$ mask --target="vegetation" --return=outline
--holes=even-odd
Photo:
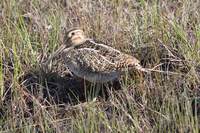
[[[183,132],[200,132],[200,50],[200,1],[196,0],[189,0],[185,1],[177,0],[155,0],[150,1],[142,0],[71,0],[1,0],[0,3],[0,132],[92,132]],[[104,88],[106,94],[102,96],[101,91],[95,100],[89,99],[88,90],[95,89],[94,86],[70,75],[67,69],[59,58],[50,64],[51,70],[46,68],[41,68],[41,63],[45,61],[52,52],[55,51],[62,42],[65,29],[80,26],[90,37],[104,42],[124,52],[135,56],[140,60],[143,67],[148,68],[155,68],[156,70],[165,71],[167,73],[155,72],[148,74],[130,70],[120,79],[121,89],[115,89],[120,86],[116,85]]]

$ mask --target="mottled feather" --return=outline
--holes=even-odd
[[[69,69],[72,72],[77,76],[85,79],[92,82],[108,82],[120,77],[120,74],[127,68],[132,67],[144,71],[144,69],[139,65],[139,61],[134,57],[130,55],[121,52],[107,45],[101,43],[97,43],[91,39],[86,38],[83,31],[79,29],[74,29],[67,32],[66,37],[65,45],[62,45],[55,53],[51,58],[52,58],[60,53],[61,53],[66,65]]]

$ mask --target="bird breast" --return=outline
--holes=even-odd
[[[92,82],[101,82],[101,83],[105,82],[112,81],[120,76],[120,72],[116,71],[108,72],[102,72],[91,70],[92,66],[86,66],[82,65],[86,62],[82,62],[82,60],[77,56],[78,54],[76,50],[72,50],[62,55],[65,62],[65,64],[69,69],[72,72],[77,76],[84,79],[89,81]],[[90,61],[89,59],[88,61]]]

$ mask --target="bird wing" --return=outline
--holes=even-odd
[[[79,66],[80,67],[81,67],[83,71],[98,72],[105,73],[109,73],[117,71],[121,71],[125,68],[128,67],[132,67],[139,63],[139,61],[135,58],[129,55],[120,53],[116,56],[117,55],[110,56],[112,55],[102,53],[100,50],[97,50],[89,48],[80,48],[75,50],[69,55],[72,57],[69,57],[74,59],[71,59],[76,61]]]
[[[140,62],[134,57],[130,55],[123,53],[118,50],[111,47],[102,43],[97,43],[94,41],[90,39],[88,39],[85,43],[79,46],[79,48],[89,48],[96,51],[99,54],[108,60],[116,65],[115,68],[120,69],[126,67],[134,67],[138,65],[139,65]]]
[[[78,50],[71,51],[70,58],[74,58],[71,60],[75,60],[79,66],[80,67],[81,67],[83,71],[97,72],[101,72],[108,73],[116,70],[115,67],[116,64],[110,61],[109,59],[102,55],[98,53],[98,51],[93,49],[87,48],[82,48],[80,49],[76,49]]]
[[[97,43],[94,41],[90,39],[88,39],[88,40],[76,48],[79,48],[77,49],[85,48],[89,48],[91,49],[99,51],[97,52],[104,56],[111,57],[116,57],[122,54],[121,53],[120,51],[113,48],[109,46],[102,43]]]

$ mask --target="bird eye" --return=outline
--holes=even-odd
[[[72,36],[76,34],[74,33],[73,31],[71,34]]]

